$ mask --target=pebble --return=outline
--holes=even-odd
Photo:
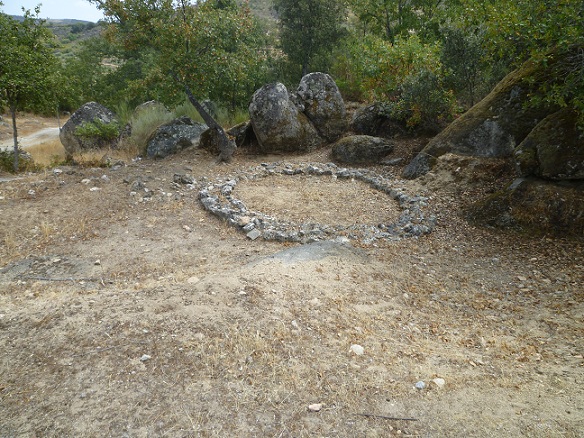
[[[432,378],[432,383],[434,383],[437,387],[441,388],[444,387],[445,383],[445,380],[441,378],[434,378],[433,380]]]
[[[422,390],[426,388],[426,383],[423,381],[419,381],[415,384],[415,388],[419,390]]]
[[[363,355],[364,353],[364,348],[360,345],[356,344],[352,344],[350,348],[350,351],[357,355]]]
[[[323,404],[321,403],[316,403],[308,406],[308,409],[313,412],[317,412],[321,410],[323,406]]]
[[[140,360],[141,362],[145,362],[151,359],[151,356],[146,354],[145,354],[141,356]]]

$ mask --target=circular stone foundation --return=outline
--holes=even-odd
[[[307,164],[270,163],[239,172],[235,175],[212,183],[200,191],[199,198],[206,209],[246,233],[250,239],[263,238],[269,240],[300,242],[305,243],[342,237],[370,243],[378,239],[396,240],[405,237],[416,237],[431,232],[435,224],[435,218],[426,216],[423,210],[427,205],[427,198],[409,195],[391,185],[390,181],[369,170],[340,168],[331,163],[323,164],[313,163]]]

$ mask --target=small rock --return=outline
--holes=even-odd
[[[97,266],[101,265],[101,263],[100,259],[97,259],[94,263],[94,265],[98,265]]]
[[[183,225],[183,229],[188,232],[191,232],[192,231],[191,227],[190,227],[187,225]]]
[[[110,179],[107,175],[103,174],[105,175],[102,175],[100,179],[105,182],[109,182],[110,180]]]
[[[404,158],[395,158],[391,159],[382,161],[381,165],[394,166],[401,164],[404,160]]]
[[[187,281],[190,284],[194,284],[199,282],[200,280],[201,279],[195,276],[188,278]]]
[[[86,178],[87,179],[82,179],[81,182],[82,183],[87,185],[91,183],[91,180]]]
[[[261,232],[259,230],[255,229],[253,229],[246,235],[249,239],[254,240],[261,236]]]
[[[415,388],[419,390],[422,390],[426,388],[426,383],[423,381],[419,381],[415,384]]]
[[[238,219],[238,224],[240,227],[244,227],[250,223],[251,222],[251,218],[248,216],[243,216]]]
[[[99,187],[91,187],[90,190],[91,192],[95,192],[101,190]]]
[[[445,383],[445,380],[441,378],[434,378],[433,380],[432,378],[432,383],[434,383],[437,387],[441,388],[444,387]]]
[[[318,412],[322,409],[323,405],[322,403],[316,403],[308,406],[308,409],[313,412]]]
[[[360,345],[356,344],[352,344],[350,348],[350,351],[359,356],[364,354],[364,348]]]
[[[151,356],[146,354],[145,354],[141,356],[140,360],[141,362],[145,362],[151,359]]]
[[[64,172],[60,169],[56,168],[53,171],[54,175],[59,175],[63,173]]]

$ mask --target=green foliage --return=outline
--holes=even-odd
[[[439,132],[453,117],[457,111],[453,92],[444,87],[439,76],[428,70],[422,70],[418,73],[408,75],[400,87],[400,95],[392,115],[401,120],[405,120],[408,127],[421,129],[430,132]]]
[[[464,29],[453,27],[446,27],[441,30],[442,47],[441,58],[445,76],[445,83],[456,93],[460,100],[465,102],[468,109],[472,106],[489,91],[483,85],[488,82],[489,65],[486,61],[487,53],[485,45],[484,29],[480,28],[472,29]]]
[[[584,27],[583,23],[584,11],[584,1],[556,0],[537,1],[529,0],[497,0],[490,2],[480,2],[476,0],[465,0],[465,10],[459,21],[468,24],[482,23],[486,30],[486,38],[489,42],[492,56],[506,61],[515,68],[528,59],[544,65],[553,63],[552,75],[539,83],[541,93],[546,101],[557,105],[574,107],[580,113],[580,123],[584,129],[584,54]]]
[[[291,65],[298,67],[300,75],[304,75],[318,65],[319,70],[326,71],[330,65],[330,57],[332,49],[344,34],[343,24],[346,18],[346,6],[343,1],[333,0],[275,0],[275,8],[279,15],[281,47],[287,55]]]
[[[81,137],[89,139],[99,139],[107,141],[112,141],[119,137],[120,133],[120,127],[117,123],[109,122],[105,122],[97,118],[90,122],[85,122],[75,129],[75,134]]]
[[[44,21],[37,18],[40,11],[37,7],[34,16],[30,11],[26,11],[23,21],[16,21],[4,13],[0,13],[0,41],[2,41],[2,48],[0,52],[0,102],[15,110],[41,110],[51,106],[53,97],[52,89],[53,85],[52,79],[57,67],[57,63],[52,51],[52,35],[44,26]]]
[[[118,69],[107,74],[107,84],[111,86],[111,92],[100,101],[107,102],[119,94],[119,89],[124,89],[125,98],[136,104],[153,99],[172,105],[184,100],[184,91],[180,85],[171,79],[176,74],[201,100],[208,98],[233,108],[246,103],[253,92],[263,84],[266,76],[264,65],[267,55],[264,49],[264,33],[245,5],[238,6],[237,2],[225,1],[174,2],[169,0],[128,0],[124,2],[109,0],[99,2],[111,22],[105,35],[118,50]]]
[[[37,170],[39,166],[36,165],[30,155],[22,152],[21,150],[19,153],[19,168],[15,170],[14,163],[14,151],[10,150],[0,150],[0,171],[11,173],[16,173],[20,171],[29,172]]]
[[[341,90],[361,96],[371,101],[382,101],[390,103],[395,118],[405,121],[409,127],[436,130],[441,123],[452,118],[456,110],[454,95],[444,85],[442,74],[443,70],[440,60],[440,45],[436,43],[432,44],[423,44],[418,36],[413,35],[406,38],[397,37],[393,44],[379,37],[371,36],[347,40],[344,50],[343,62],[336,65],[334,70],[340,73]]]
[[[23,21],[16,21],[4,13],[0,13],[0,40],[2,44],[0,51],[0,107],[7,106],[10,111],[14,121],[18,110],[43,111],[53,106],[55,101],[55,75],[57,68],[57,63],[51,47],[52,35],[46,28],[43,21],[38,18],[40,10],[37,6],[34,16],[29,10],[25,11]],[[15,172],[18,170],[19,155],[17,149],[13,155]],[[15,143],[17,139],[14,131]]]

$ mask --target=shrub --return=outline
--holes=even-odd
[[[336,70],[342,73],[344,92],[357,96],[363,95],[368,101],[380,101],[388,103],[393,117],[405,121],[410,128],[421,128],[425,130],[436,131],[447,120],[453,117],[456,111],[453,94],[444,87],[442,76],[443,71],[440,59],[440,47],[439,43],[425,44],[415,34],[404,38],[397,38],[393,44],[375,36],[369,36],[360,39],[354,38],[347,45],[346,55],[341,58],[342,62],[336,65]]]
[[[453,92],[444,88],[439,77],[434,73],[427,70],[423,70],[418,73],[408,76],[400,88],[400,98],[396,106],[393,116],[401,120],[405,120],[408,127],[417,128],[434,133],[439,132],[445,124],[451,120],[457,111],[456,101]]]
[[[98,138],[105,141],[112,141],[119,137],[120,133],[120,127],[118,123],[112,122],[109,123],[97,118],[90,122],[85,122],[75,129],[75,134],[83,138],[92,139]]]
[[[14,150],[0,150],[0,171],[4,171],[10,173],[16,173],[14,167]],[[34,162],[30,154],[29,154],[21,150],[19,152],[19,171],[27,172],[28,171],[34,171],[38,169],[38,166]]]

